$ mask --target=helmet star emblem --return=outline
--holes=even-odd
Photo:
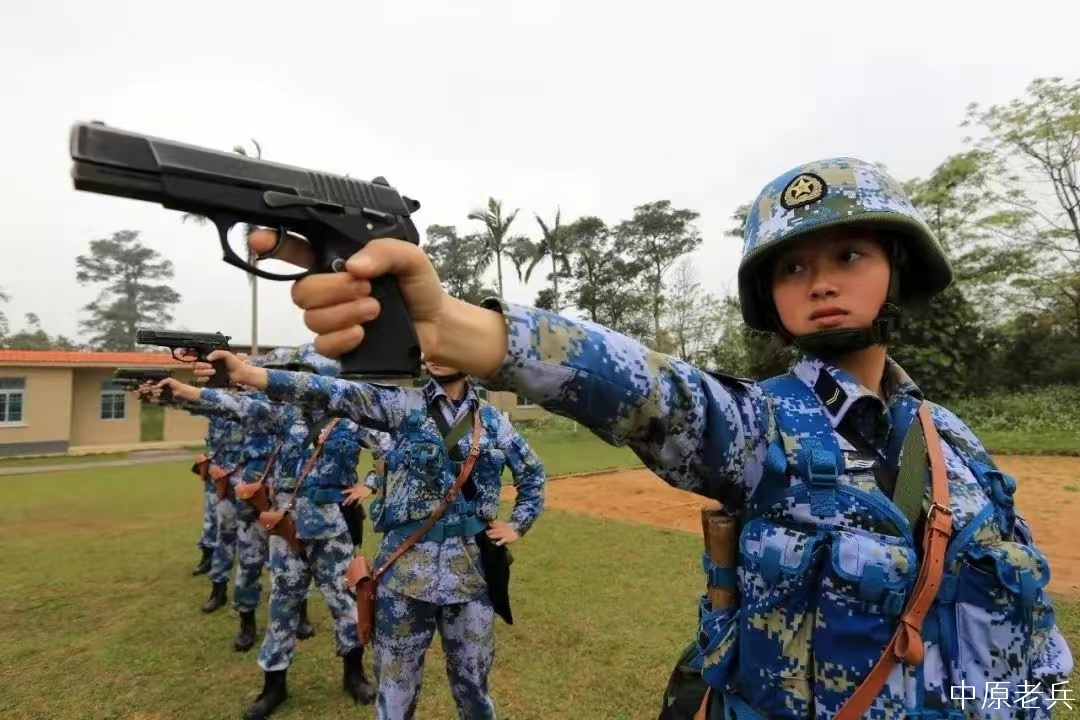
[[[781,196],[781,205],[786,209],[791,210],[814,202],[825,196],[827,187],[823,179],[818,175],[811,173],[801,173],[792,180],[784,190]]]

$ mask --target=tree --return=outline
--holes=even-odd
[[[525,260],[525,254],[521,250],[520,246],[525,239],[520,236],[510,235],[510,227],[520,210],[516,209],[504,216],[502,202],[490,196],[486,207],[475,209],[467,215],[468,219],[483,223],[484,231],[479,237],[483,239],[482,252],[483,261],[479,265],[482,273],[493,259],[496,267],[498,294],[502,298],[504,289],[503,281],[502,258],[507,255],[513,262],[520,280],[521,278],[521,268]]]
[[[1032,252],[1028,242],[1032,229],[1030,211],[996,199],[993,189],[994,160],[991,154],[977,149],[947,157],[925,180],[915,178],[902,184],[905,191],[924,217],[945,251],[953,270],[955,283],[969,300],[982,308],[991,317],[1007,313],[1014,295],[1007,291],[1032,268]]]
[[[459,236],[457,229],[453,226],[430,225],[426,230],[426,240],[424,248],[432,262],[445,289],[451,296],[477,305],[485,298],[495,294],[495,290],[483,286],[479,278],[481,274],[478,270],[478,266],[484,263],[482,256],[485,239],[478,235]]]
[[[533,246],[533,256],[524,274],[524,278],[527,283],[538,264],[545,259],[551,259],[552,271],[547,278],[553,283],[550,297],[553,311],[560,312],[563,308],[559,291],[559,278],[568,278],[571,274],[569,255],[571,251],[571,239],[566,226],[561,225],[561,210],[557,208],[553,225],[549,226],[538,214],[533,214],[542,231],[542,239]]]
[[[9,326],[6,314],[2,311],[0,311],[0,338],[6,336],[9,330]],[[10,302],[10,296],[2,289],[0,289],[0,303],[6,303]]]
[[[1005,104],[983,108],[977,103],[970,103],[963,126],[981,126],[986,133],[983,138],[968,141],[991,155],[996,161],[995,175],[1000,185],[998,197],[1020,209],[1031,212],[1038,221],[1038,229],[1029,242],[1038,255],[1025,287],[1046,310],[1061,303],[1072,307],[1070,315],[1076,318],[1072,326],[1072,337],[1080,340],[1080,295],[1073,280],[1080,272],[1080,80],[1068,83],[1059,77],[1035,79],[1027,86],[1024,97],[1013,99]]]
[[[25,315],[26,328],[3,339],[3,347],[8,349],[23,350],[72,350],[76,349],[75,343],[63,336],[50,337],[42,328],[38,316],[32,312]]]
[[[632,218],[619,224],[615,231],[620,243],[629,257],[640,262],[649,294],[648,300],[652,318],[654,337],[660,334],[664,292],[663,279],[665,274],[678,258],[700,246],[701,238],[693,223],[700,215],[694,210],[673,208],[670,201],[664,200],[637,206]]]
[[[618,250],[612,233],[600,218],[587,215],[566,226],[567,244],[570,259],[565,296],[566,302],[582,311],[591,322],[600,324],[644,342],[653,343],[656,337],[650,333],[646,314],[647,294],[642,284],[640,264],[629,259]]]
[[[719,333],[722,329],[719,302],[709,293],[704,293],[697,278],[691,257],[684,257],[673,267],[664,329],[668,334],[671,345],[670,353],[694,365],[702,366],[709,362],[710,352],[717,342]]]
[[[76,257],[76,278],[79,285],[96,284],[104,286],[96,300],[83,308],[91,317],[80,322],[80,329],[92,334],[90,345],[105,350],[135,350],[134,339],[138,326],[162,326],[173,320],[171,309],[182,297],[165,283],[153,284],[152,280],[169,280],[174,274],[172,263],[160,257],[156,251],[141,244],[138,231],[123,230],[113,234],[111,238],[91,241],[89,254]]]

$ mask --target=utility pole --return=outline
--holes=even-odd
[[[258,305],[257,276],[253,274],[249,274],[251,294],[251,351],[250,355],[253,357],[258,355]],[[253,137],[251,141],[256,150],[256,159],[261,159],[261,145]],[[248,259],[249,265],[255,266],[255,255],[249,251],[249,255]],[[252,225],[247,225],[247,235],[250,236],[252,229]]]

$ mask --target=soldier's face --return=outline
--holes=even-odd
[[[447,377],[458,373],[459,369],[444,365],[440,365],[426,360],[425,365],[429,374],[434,377]]]
[[[878,238],[870,231],[853,228],[837,228],[809,236],[794,244],[778,258],[772,277],[773,298],[781,321],[788,332],[797,337],[828,329],[868,327],[877,316],[888,294],[891,270],[888,254]]]

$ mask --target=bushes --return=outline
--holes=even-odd
[[[959,400],[948,404],[949,408],[976,432],[1003,431],[1029,433],[1071,431],[1080,433],[1080,386],[1070,385],[1058,385],[1031,390],[995,393],[982,397]]]

